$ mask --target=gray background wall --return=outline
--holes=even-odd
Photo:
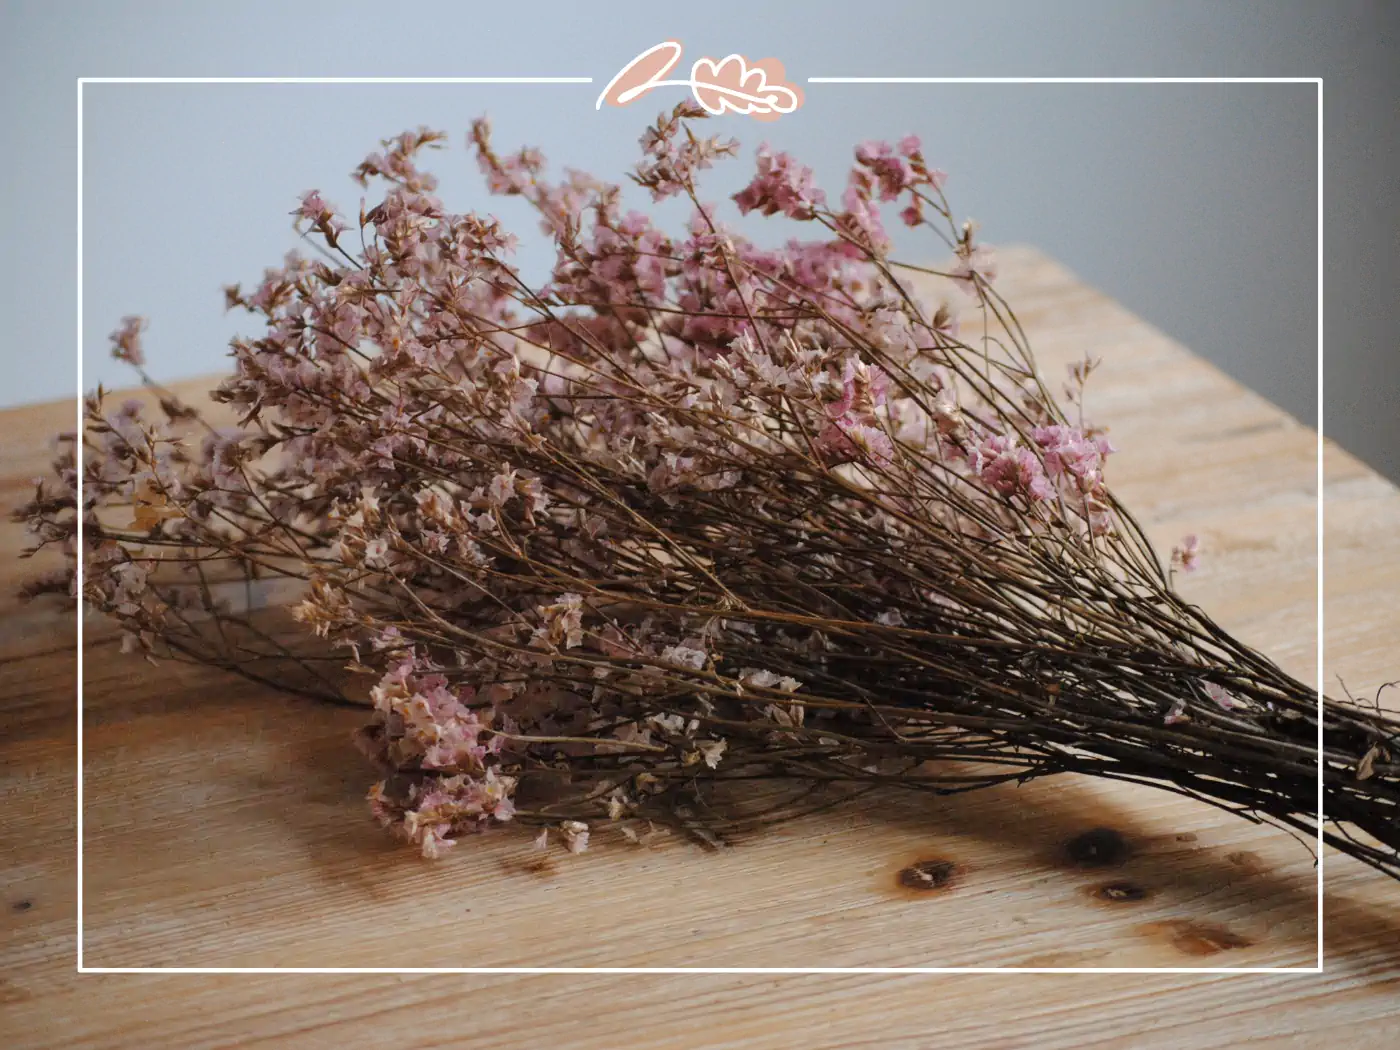
[[[149,314],[151,371],[170,379],[218,370],[238,320],[223,316],[220,285],[253,280],[292,245],[287,214],[300,190],[319,187],[354,211],[360,194],[346,174],[380,138],[423,122],[452,132],[452,148],[438,164],[449,206],[492,210],[525,234],[534,228],[524,209],[486,198],[461,142],[470,118],[489,111],[501,143],[535,143],[557,162],[617,177],[633,160],[642,123],[683,95],[678,88],[623,109],[593,113],[591,100],[625,60],[668,35],[682,39],[688,55],[778,55],[798,82],[809,76],[1314,76],[1325,77],[1326,432],[1392,477],[1400,479],[1396,214],[1400,214],[1400,5],[1375,3],[885,2],[726,3],[564,3],[160,3],[7,2],[0,8],[5,162],[0,169],[7,249],[0,258],[2,405],[59,397],[74,391],[75,87],[76,76],[593,76],[594,85],[462,86],[89,85],[85,98],[85,383],[124,384],[130,377],[105,357],[105,335],[124,312]],[[1308,424],[1316,424],[1317,116],[1313,85],[873,86],[806,85],[806,106],[769,126],[730,116],[724,130],[744,140],[746,156],[763,137],[800,155],[837,190],[854,141],[918,132],[932,161],[950,172],[954,206],[981,221],[987,241],[1032,242]],[[717,169],[708,189],[717,200],[740,185],[748,161]],[[526,237],[520,257],[528,272],[542,273],[552,257],[541,241]],[[937,251],[905,236],[897,243],[904,258]]]

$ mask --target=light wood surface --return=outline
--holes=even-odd
[[[1045,966],[1313,966],[1317,947],[1315,865],[1307,847],[1287,835],[1164,793],[1064,778],[945,800],[885,797],[803,820],[713,854],[675,841],[642,850],[603,840],[586,855],[536,854],[523,834],[504,832],[469,841],[444,862],[425,862],[391,841],[369,820],[361,798],[372,776],[348,742],[358,714],[280,698],[215,674],[120,656],[110,628],[90,620],[85,663],[85,963],[90,966]],[[14,560],[22,530],[7,523],[0,538],[0,784],[0,1047],[473,1047],[854,1047],[1388,1047],[1400,1044],[1400,888],[1339,855],[1328,853],[1325,974],[627,975],[123,975],[75,973],[75,659],[72,614],[14,599],[14,584],[37,565]],[[1086,351],[1103,357],[1088,403],[1121,448],[1108,478],[1164,549],[1189,530],[1201,534],[1204,566],[1182,588],[1232,630],[1306,681],[1317,681],[1316,436],[1034,251],[1006,253],[1001,287],[1025,324],[1049,377]],[[1326,674],[1329,691],[1368,695],[1400,669],[1400,493],[1338,448],[1326,449]],[[47,463],[49,436],[74,424],[69,402],[0,413],[0,503],[12,508]],[[1121,833],[1130,851],[1122,863],[1096,871],[1076,868],[1063,853],[1072,837],[1100,826]],[[949,885],[925,894],[898,887],[899,870],[924,859],[952,862]]]

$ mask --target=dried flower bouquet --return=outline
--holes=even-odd
[[[635,839],[663,826],[711,840],[882,784],[943,794],[1068,771],[1152,784],[1309,834],[1315,832],[1320,738],[1328,842],[1378,868],[1400,875],[1398,722],[1353,703],[1329,702],[1319,728],[1316,695],[1179,598],[1171,581],[1198,556],[1188,540],[1164,563],[1104,482],[1113,445],[1083,418],[1084,361],[1057,398],[1037,371],[1023,331],[994,287],[994,257],[953,214],[917,139],[861,145],[838,206],[791,156],[762,149],[737,208],[808,223],[813,237],[766,251],[736,233],[697,195],[696,174],[738,147],[695,130],[704,111],[686,102],[647,130],[634,179],[657,199],[680,196],[695,207],[687,230],[672,235],[619,204],[620,188],[576,172],[550,182],[538,152],[497,153],[481,120],[469,139],[492,192],[528,199],[559,252],[548,284],[532,289],[508,261],[514,239],[491,218],[447,212],[418,158],[445,137],[426,128],[388,140],[354,174],[383,193],[351,223],[313,191],[295,213],[316,254],[291,256],[251,291],[227,288],[227,303],[260,317],[263,333],[233,342],[234,373],[213,394],[238,412],[237,426],[221,429],[167,395],[157,416],[91,396],[84,427],[22,512],[43,545],[61,545],[71,568],[29,588],[74,592],[73,561],[82,553],[84,602],[121,621],[127,649],[216,665],[292,692],[371,705],[359,744],[383,775],[369,795],[377,818],[433,857],[465,833],[509,820],[580,851],[601,826]],[[923,302],[890,252],[880,208],[940,238],[979,324],[961,335],[950,308]],[[255,597],[288,590],[301,639],[269,625]],[[115,354],[141,369],[140,320],[114,333]]]

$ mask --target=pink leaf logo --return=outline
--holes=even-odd
[[[703,57],[695,62],[691,70],[692,91],[697,102],[712,115],[721,115],[728,109],[736,113],[770,121],[783,114],[792,112],[803,102],[800,90],[785,82],[785,72],[780,61],[770,58],[761,60],[750,66],[742,55],[732,54],[717,62]]]
[[[666,40],[641,53],[613,77],[600,95],[594,109],[600,109],[604,102],[614,106],[625,106],[656,87],[665,83],[664,78],[682,57],[682,45],[677,40]]]
[[[658,87],[688,86],[699,105],[714,116],[730,112],[768,121],[794,111],[802,104],[803,94],[797,86],[787,83],[783,64],[775,58],[766,58],[750,64],[742,55],[732,54],[718,61],[704,56],[693,63],[689,80],[665,80],[680,60],[683,48],[678,40],[666,40],[642,52],[612,78],[596,101],[595,110],[604,105],[625,106]]]

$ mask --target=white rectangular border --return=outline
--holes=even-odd
[[[1314,967],[549,967],[98,967],[83,965],[83,846],[84,811],[83,790],[83,521],[78,513],[76,575],[77,602],[76,939],[76,969],[79,974],[323,973],[346,974],[608,974],[896,974],[1017,973],[1235,974],[1324,972],[1323,712],[1324,650],[1324,569],[1323,238],[1323,79],[1315,77],[808,77],[808,84],[1228,84],[1313,83],[1317,90],[1317,473],[1317,615],[1318,747],[1316,864],[1317,870],[1317,961]],[[77,221],[76,314],[77,402],[75,431],[80,437],[76,500],[80,509],[83,501],[81,438],[83,431],[83,88],[91,84],[592,84],[589,77],[81,77],[77,78]]]

